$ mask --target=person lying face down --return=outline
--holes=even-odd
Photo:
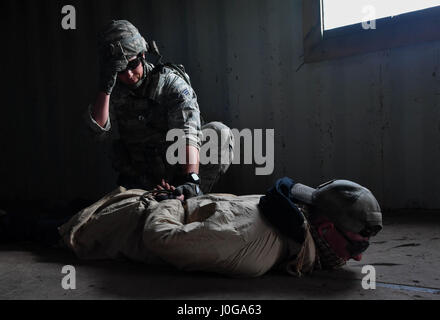
[[[284,178],[277,181],[274,187],[267,192],[265,196],[261,198],[260,204],[263,214],[276,229],[287,237],[302,243],[306,237],[307,230],[311,232],[317,251],[317,263],[320,268],[333,269],[344,265],[348,260],[353,259],[358,261],[362,260],[362,254],[369,246],[370,237],[374,236],[383,228],[381,208],[371,191],[353,182],[345,180],[333,180],[323,184],[314,189],[300,183],[296,183],[289,178]]]
[[[167,199],[162,196],[158,200],[152,192],[119,188],[91,206],[82,210],[59,229],[63,242],[81,259],[128,259],[156,265],[168,264],[185,271],[213,272],[234,277],[259,277],[273,269],[280,269],[297,276],[322,268],[329,269],[340,267],[350,259],[359,259],[368,246],[370,237],[375,235],[382,227],[380,207],[370,191],[352,182],[341,180],[332,181],[315,189],[295,183],[290,178],[282,178],[264,195],[237,196],[226,194],[209,194],[189,199]]]

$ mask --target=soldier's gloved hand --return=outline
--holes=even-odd
[[[167,193],[160,193],[156,195],[155,196],[155,200],[159,202],[166,200],[172,199],[176,199],[176,195]]]
[[[112,93],[113,89],[116,84],[118,71],[118,66],[116,62],[115,61],[112,61],[108,62],[102,62],[100,66],[99,85],[99,90],[108,94],[109,95]]]
[[[194,197],[203,195],[203,193],[201,190],[199,185],[194,183],[188,182],[184,184],[179,186],[175,188],[174,194],[177,196],[184,195],[185,200],[189,199]]]

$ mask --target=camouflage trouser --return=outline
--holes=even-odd
[[[211,152],[215,152],[217,160],[216,163],[200,164],[199,173],[201,180],[201,188],[204,193],[209,193],[221,175],[225,174],[233,160],[234,144],[235,144],[234,137],[230,128],[220,122],[212,122],[202,126],[202,131],[208,129],[215,131],[218,138],[218,150],[211,150]],[[136,176],[120,174],[117,184],[125,187],[128,189],[140,189],[149,190],[154,189],[159,182],[147,175],[136,175]],[[206,139],[202,145],[202,149],[208,141]],[[169,180],[172,184],[173,178],[168,175]],[[175,172],[178,170],[170,170]]]
[[[201,164],[200,167],[199,173],[201,180],[201,188],[204,193],[209,193],[221,175],[225,174],[233,160],[234,146],[235,142],[234,137],[230,128],[220,122],[211,122],[203,126],[202,131],[206,129],[214,130],[217,134],[219,143],[217,152],[218,158],[217,164]]]

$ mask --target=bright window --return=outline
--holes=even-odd
[[[396,16],[405,13],[422,10],[433,7],[440,6],[440,0],[322,0],[324,30],[328,30],[372,20],[372,14],[376,20],[377,19]]]

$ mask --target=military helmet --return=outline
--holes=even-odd
[[[118,70],[121,71],[125,69],[128,63],[129,58],[136,56],[141,53],[146,52],[149,50],[147,41],[143,38],[136,27],[127,20],[113,20],[102,29],[98,36],[98,47],[100,59],[105,62],[109,62],[116,63]]]
[[[291,194],[294,199],[300,202],[305,203],[311,206],[313,212],[325,216],[342,229],[346,231],[350,231],[367,237],[376,235],[382,228],[382,216],[381,209],[376,199],[370,190],[356,183],[346,180],[333,180],[319,186],[315,189],[305,185],[298,183],[293,186],[291,190]]]

